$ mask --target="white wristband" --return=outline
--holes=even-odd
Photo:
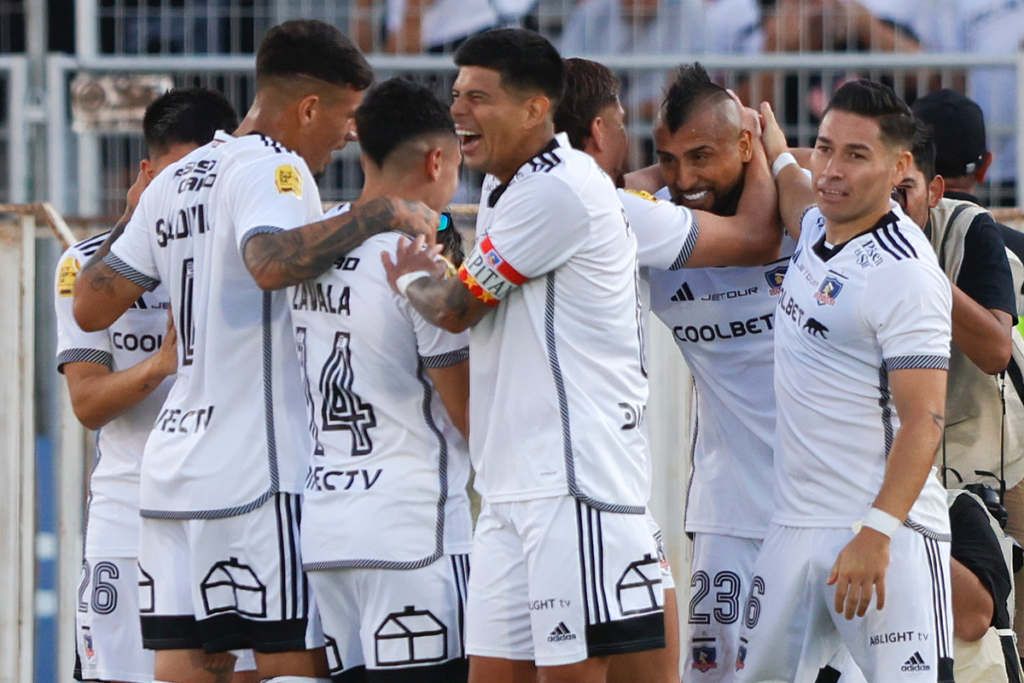
[[[790,165],[797,165],[798,163],[795,157],[789,152],[785,152],[778,155],[772,166],[772,172],[773,178],[777,178],[782,169]]]
[[[855,522],[852,526],[854,533],[859,533],[862,528],[867,527],[871,528],[891,538],[896,531],[902,526],[902,522],[895,517],[877,508],[872,507],[862,520]]]
[[[399,276],[396,280],[396,288],[403,297],[407,298],[407,290],[411,283],[419,279],[432,277],[431,273],[421,270],[412,272]]]

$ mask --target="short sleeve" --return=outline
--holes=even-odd
[[[146,227],[149,223],[146,217],[149,208],[158,195],[154,190],[154,186],[150,186],[143,194],[139,204],[122,234],[111,246],[110,252],[102,260],[116,272],[148,291],[152,291],[161,283],[157,266],[150,232]]]
[[[863,309],[866,320],[875,333],[882,352],[882,358],[888,370],[917,368],[948,369],[950,353],[952,296],[949,281],[936,265],[915,258],[902,260],[874,270],[870,273],[864,297]]]
[[[495,306],[515,289],[531,279],[552,271],[564,263],[584,246],[590,234],[589,214],[579,195],[560,179],[541,173],[527,177],[504,193],[497,207],[487,235],[478,235],[477,244],[459,269],[458,276],[474,296],[489,306]]]
[[[410,307],[410,313],[413,323],[418,355],[424,367],[430,369],[447,367],[469,359],[469,331],[456,334],[429,324],[416,310]]]
[[[73,317],[73,297],[75,280],[83,264],[82,256],[73,248],[66,251],[59,260],[55,276],[54,300],[57,323],[57,347],[56,352],[57,370],[63,373],[63,367],[66,363],[79,362],[92,362],[112,368],[113,359],[109,333],[105,330],[91,333],[82,331]]]
[[[265,156],[234,170],[229,179],[230,186],[225,190],[231,199],[234,221],[236,243],[240,251],[247,240],[256,234],[293,229],[321,219],[322,209],[316,183],[304,161],[294,154],[282,153]]]
[[[964,242],[964,256],[956,284],[967,296],[987,309],[1000,310],[1016,316],[1015,300],[1011,270],[1005,252],[1006,246],[1005,241],[993,219],[987,214],[980,214],[967,231]]]
[[[589,213],[578,193],[559,178],[542,173],[537,173],[524,178],[515,192],[507,192],[495,210],[492,226],[487,235],[493,248],[503,261],[527,280],[546,274],[564,263],[584,245],[589,235]]]
[[[699,226],[696,216],[690,209],[665,201],[660,201],[647,193],[619,190],[619,197],[637,241],[637,256],[639,266],[668,270],[674,270],[684,267],[696,244]]]

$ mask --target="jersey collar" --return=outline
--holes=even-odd
[[[568,146],[568,136],[564,133],[558,133],[550,141],[539,153],[523,164],[517,172],[509,182],[500,185],[490,192],[488,197],[487,208],[493,208],[512,182],[514,182],[520,171],[536,158],[544,154],[551,152],[559,147]]]
[[[821,236],[812,247],[815,254],[823,261],[828,261],[839,253],[849,243],[866,234],[871,233],[891,225],[896,226],[899,220],[898,216],[891,210],[885,214],[871,227],[855,235],[848,240],[840,244],[830,246],[826,244],[826,234],[823,232]]]

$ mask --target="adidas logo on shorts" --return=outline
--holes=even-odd
[[[915,672],[928,671],[930,670],[930,666],[926,664],[919,652],[915,652],[913,656],[901,667],[901,671],[906,672]]]
[[[572,633],[564,623],[565,622],[560,622],[550,634],[547,638],[548,642],[556,642],[567,641],[576,639],[576,635]]]

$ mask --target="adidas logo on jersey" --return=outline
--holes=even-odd
[[[915,652],[913,656],[907,660],[901,668],[901,671],[906,672],[921,672],[930,670],[930,666],[926,664],[919,652]]]
[[[684,282],[674,295],[669,300],[677,302],[682,301],[693,301],[694,299],[692,292],[687,283]]]
[[[576,635],[571,632],[564,622],[559,622],[559,623],[547,638],[548,642],[558,642],[574,640],[576,639]]]

